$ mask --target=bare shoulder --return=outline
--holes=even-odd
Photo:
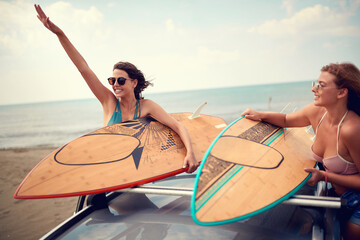
[[[140,105],[142,110],[146,110],[150,112],[151,110],[152,109],[158,105],[153,101],[149,99],[143,99],[140,101]]]
[[[155,104],[155,102],[150,99],[142,99],[141,101],[140,99],[140,104],[144,106],[147,106]]]
[[[286,115],[286,118],[287,126],[297,127],[301,127],[310,125],[314,126],[321,116],[326,110],[322,107],[315,106],[313,103],[307,105],[299,111],[291,113]]]
[[[152,100],[148,99],[142,99],[140,103],[141,108],[142,116],[146,116],[151,115],[149,116],[155,117],[160,112],[164,111],[159,104],[158,104]]]
[[[315,121],[320,117],[321,119],[322,115],[326,112],[326,109],[323,107],[316,106],[314,105],[316,104],[313,103],[309,104],[303,108],[304,113],[311,121],[315,120]]]
[[[350,111],[348,112],[348,116],[342,125],[341,130],[342,136],[343,136],[345,141],[355,141],[360,142],[360,116],[355,113],[356,112]]]

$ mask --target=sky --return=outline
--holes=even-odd
[[[338,62],[351,62],[360,67],[360,0],[259,0],[255,1],[251,0],[135,0],[131,1],[99,0],[56,1],[50,0],[28,1],[24,0],[0,1],[0,105],[92,98],[94,97],[79,73],[62,48],[56,36],[46,29],[37,18],[34,3],[41,5],[50,19],[62,29],[103,83],[107,86],[107,78],[112,75],[112,66],[119,61],[129,61],[136,65],[154,85],[145,90],[144,97],[148,93],[164,92],[274,83],[314,80],[319,76],[321,67],[329,63]]]

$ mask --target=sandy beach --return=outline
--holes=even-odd
[[[22,149],[0,150],[0,197],[1,195],[0,203],[0,239],[38,239],[50,230],[71,216],[74,212],[77,201],[76,197],[67,198],[28,200],[18,200],[13,198],[14,193],[21,182],[31,169],[44,157],[55,149],[50,148],[34,148],[30,149]]]

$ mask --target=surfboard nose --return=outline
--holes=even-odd
[[[67,165],[87,165],[104,164],[123,160],[127,158],[139,147],[140,143],[139,139],[131,136],[120,134],[105,134],[93,134],[85,135],[79,138],[75,141],[71,142],[60,149],[54,156],[54,160],[60,164]],[[108,144],[98,144],[102,142],[106,142]],[[79,149],[83,149],[80,152]],[[92,147],[85,147],[90,146]]]
[[[210,154],[217,159],[233,163],[244,166],[257,168],[268,169],[273,169],[279,167],[284,158],[280,152],[273,148],[269,146],[249,140],[234,136],[222,136],[218,141],[211,151]],[[224,149],[231,149],[231,151],[224,151]]]

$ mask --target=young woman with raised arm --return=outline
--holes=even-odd
[[[112,77],[107,78],[109,83],[112,86],[113,92],[104,86],[89,66],[85,60],[73,45],[63,31],[51,21],[45,14],[39,5],[35,5],[39,20],[43,23],[44,26],[57,36],[62,46],[71,60],[74,64],[93,93],[103,106],[103,125],[105,126],[142,117],[150,116],[158,121],[174,130],[179,135],[187,150],[186,156],[184,160],[184,168],[189,167],[187,171],[189,173],[193,172],[197,169],[198,165],[194,155],[189,135],[184,126],[172,117],[160,106],[151,100],[142,98],[141,93],[146,87],[150,85],[150,82],[146,81],[143,73],[132,64],[128,62],[119,62],[114,65]]]

